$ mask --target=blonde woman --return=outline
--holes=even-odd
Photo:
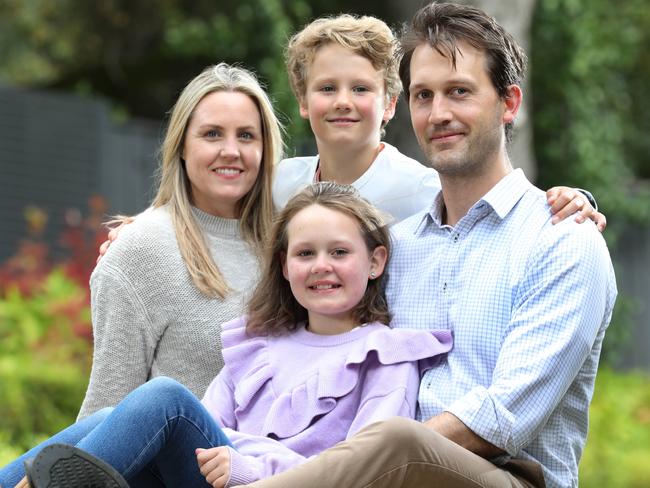
[[[223,364],[220,339],[221,324],[240,315],[259,276],[259,253],[269,232],[273,210],[271,191],[274,164],[282,154],[281,130],[267,95],[251,73],[241,68],[220,64],[206,69],[186,86],[173,108],[161,151],[160,184],[151,208],[125,229],[95,269],[91,278],[92,317],[94,334],[94,354],[89,386],[79,414],[80,419],[102,408],[115,405],[128,393],[151,378],[163,375],[177,379],[200,397]]]

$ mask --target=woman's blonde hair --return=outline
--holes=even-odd
[[[307,187],[291,199],[277,217],[272,230],[271,244],[266,253],[262,277],[249,303],[247,329],[251,335],[279,334],[296,329],[299,324],[307,320],[307,310],[299,304],[292,293],[290,285],[283,275],[283,266],[288,247],[288,225],[295,215],[302,210],[312,205],[318,205],[344,214],[354,219],[358,224],[362,236],[370,253],[380,246],[384,246],[390,257],[390,235],[381,213],[370,203],[361,197],[354,187],[330,182],[321,182]],[[373,322],[380,322],[388,325],[391,319],[384,291],[384,273],[376,278],[368,281],[367,289],[361,301],[353,310],[353,317],[358,324]]]
[[[215,91],[240,92],[249,96],[255,103],[260,113],[263,136],[263,154],[258,176],[252,188],[238,203],[241,236],[259,253],[269,235],[273,216],[273,206],[271,194],[274,164],[282,157],[283,149],[281,127],[268,96],[252,73],[242,68],[221,63],[209,67],[188,83],[180,95],[172,110],[161,150],[161,160],[158,191],[152,203],[153,207],[168,206],[180,251],[193,282],[204,295],[211,297],[225,297],[229,291],[229,287],[213,259],[206,243],[204,235],[192,211],[191,186],[182,159],[182,154],[187,129],[196,107],[205,96]]]

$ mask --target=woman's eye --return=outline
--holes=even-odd
[[[252,133],[248,132],[244,132],[240,134],[240,138],[246,140],[250,140],[254,139],[254,135]]]
[[[218,136],[218,132],[215,130],[208,130],[205,135],[208,137],[213,138]]]

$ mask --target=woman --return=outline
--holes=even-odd
[[[162,375],[174,377],[200,397],[223,364],[220,340],[221,324],[242,314],[250,290],[254,287],[259,273],[258,256],[270,228],[273,210],[271,192],[273,166],[282,154],[281,129],[267,95],[250,72],[223,63],[206,69],[186,86],[173,108],[161,152],[160,184],[151,208],[125,229],[95,270],[91,278],[91,297],[94,338],[94,355],[90,381],[79,417],[83,418],[103,407],[115,405],[128,393],[151,378]]]

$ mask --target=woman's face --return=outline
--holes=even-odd
[[[191,187],[193,205],[207,213],[226,218],[238,218],[237,204],[252,188],[258,176],[263,154],[263,138],[260,112],[254,102],[248,95],[240,92],[218,91],[207,95],[198,103],[189,122],[182,153]]]

